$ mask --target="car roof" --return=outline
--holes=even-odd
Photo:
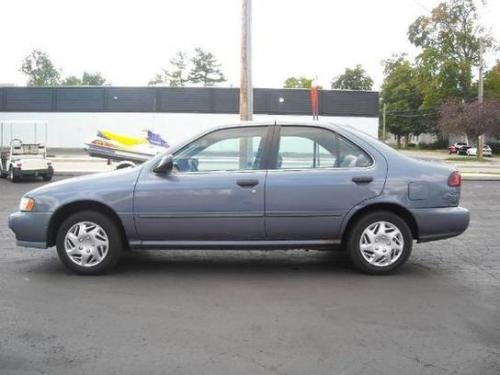
[[[235,127],[264,126],[286,125],[301,126],[324,127],[333,129],[340,128],[345,128],[348,130],[357,131],[361,131],[351,126],[346,124],[334,123],[325,121],[301,120],[295,120],[291,121],[285,120],[273,120],[271,121],[243,121],[232,123],[228,123],[209,129],[211,130],[215,130],[220,128]]]
[[[369,134],[348,124],[335,123],[326,121],[312,120],[288,120],[276,119],[278,120],[264,121],[243,121],[232,123],[228,123],[214,127],[198,135],[199,136],[218,130],[226,128],[260,126],[277,126],[281,125],[286,126],[308,126],[322,128],[328,128],[342,135],[346,136],[346,132],[359,137],[372,140],[376,138]]]

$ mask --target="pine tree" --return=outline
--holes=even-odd
[[[199,48],[195,48],[195,55],[191,59],[192,67],[188,77],[189,81],[195,84],[201,84],[205,87],[213,86],[217,83],[226,81],[226,79],[215,56],[210,52],[206,52]]]

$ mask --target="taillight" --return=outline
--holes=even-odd
[[[50,166],[48,167],[52,166],[52,162],[47,162],[47,166]]]
[[[458,171],[455,171],[451,173],[448,179],[448,186],[453,187],[460,187],[461,185],[462,180],[461,175]]]
[[[16,167],[21,168],[22,167],[22,163],[16,163]]]

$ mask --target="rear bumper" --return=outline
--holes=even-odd
[[[444,239],[460,235],[462,233],[467,229],[470,219],[470,214],[468,210],[462,207],[447,207],[443,208],[436,208],[414,209],[411,211],[416,221],[418,229],[418,242],[425,242]]]
[[[25,247],[47,248],[47,232],[48,226],[52,213],[24,212],[17,212],[10,215],[8,219],[9,227],[15,234],[17,242],[17,245]]]

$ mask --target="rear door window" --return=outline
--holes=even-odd
[[[361,148],[345,138],[332,131],[322,128],[294,126],[282,126],[280,129],[280,136],[278,148],[276,167],[278,169],[305,169],[328,168],[359,168],[368,167],[373,164],[372,158]]]

